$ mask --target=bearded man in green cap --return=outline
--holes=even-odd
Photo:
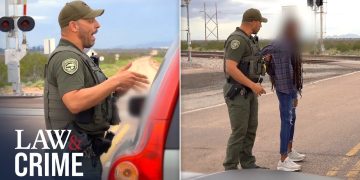
[[[258,123],[258,101],[257,97],[266,93],[262,86],[260,84],[262,81],[260,75],[265,73],[265,69],[260,60],[269,60],[270,56],[262,57],[259,54],[260,50],[257,37],[252,35],[257,34],[261,27],[261,22],[267,22],[267,19],[262,16],[259,10],[255,9],[249,9],[244,12],[241,26],[236,28],[236,29],[227,39],[224,46],[224,69],[226,77],[226,82],[223,89],[229,115],[231,128],[232,131],[228,141],[225,159],[223,163],[225,170],[236,170],[240,161],[242,169],[261,168],[255,164],[255,158],[252,153],[252,149],[254,145]]]
[[[100,160],[100,156],[110,148],[113,134],[107,131],[111,125],[119,124],[120,120],[118,114],[115,103],[115,98],[131,89],[129,88],[140,89],[145,88],[145,84],[149,83],[146,76],[133,72],[129,71],[131,64],[129,64],[124,68],[119,70],[114,76],[107,78],[99,67],[82,51],[86,48],[91,48],[95,42],[95,35],[100,27],[100,25],[96,18],[104,13],[104,9],[93,10],[84,1],[73,1],[66,4],[62,9],[59,15],[58,20],[61,30],[61,39],[56,49],[51,54],[45,70],[45,79],[44,100],[46,129],[68,129],[72,130],[70,135],[74,135],[79,143],[75,147],[67,142],[66,148],[60,152],[83,152],[85,156],[81,157],[82,166],[76,170],[83,173],[85,179],[101,179],[102,168]]]

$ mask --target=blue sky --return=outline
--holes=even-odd
[[[105,12],[98,20],[102,26],[96,36],[96,43],[94,48],[114,48],[118,47],[127,48],[134,48],[149,45],[159,44],[169,46],[173,40],[177,38],[179,34],[179,0],[84,0],[88,5],[94,9],[105,9]],[[60,30],[57,19],[60,11],[64,4],[71,0],[27,0],[28,4],[28,15],[34,17],[36,22],[36,26],[31,32],[27,33],[27,37],[29,46],[34,46],[43,45],[44,38],[55,38],[57,42],[60,37]],[[0,17],[5,16],[5,0],[0,0]],[[4,48],[5,44],[5,33],[0,32],[0,48]],[[19,12],[23,12],[21,6],[19,6]]]
[[[242,15],[245,10],[249,8],[258,8],[264,17],[268,18],[268,23],[262,23],[263,26],[259,32],[259,37],[269,39],[275,38],[278,33],[278,27],[280,27],[283,12],[283,7],[288,6],[296,7],[298,15],[302,25],[302,31],[307,36],[314,36],[314,13],[307,5],[307,0],[192,0],[190,4],[190,21],[191,35],[193,40],[204,40],[204,19],[202,10],[205,1],[207,12],[211,15],[215,13],[215,3],[217,3],[218,11],[219,35],[219,39],[226,39],[229,34],[235,30],[235,27],[241,25]],[[336,0],[328,0],[324,5],[326,14],[324,18],[324,24],[325,36],[331,36],[349,34],[355,34],[360,35],[360,27],[355,20],[359,11],[360,1],[356,0],[348,0],[344,1]],[[182,30],[186,29],[186,13],[185,8],[181,8],[182,17],[181,18],[182,23],[181,28]],[[317,23],[316,32],[318,37],[319,31],[319,16],[317,16]],[[182,31],[181,39],[186,39],[186,33]],[[213,28],[214,24],[208,25]]]

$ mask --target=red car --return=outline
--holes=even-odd
[[[179,179],[179,54],[179,43],[175,42],[169,49],[166,54],[158,72],[150,89],[150,92],[142,106],[141,115],[139,119],[130,126],[126,126],[130,130],[123,134],[114,136],[121,136],[121,143],[115,144],[114,151],[110,152],[105,162],[103,162],[103,179],[117,180],[134,179],[146,180]],[[134,99],[133,104],[130,100],[130,109],[137,109],[139,104]]]

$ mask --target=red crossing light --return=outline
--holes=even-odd
[[[20,30],[25,32],[27,31],[31,31],[35,26],[35,22],[33,18],[29,16],[24,16],[20,17],[17,23],[18,27]]]
[[[8,32],[14,29],[14,22],[13,18],[9,17],[3,17],[1,18],[0,19],[0,31],[4,32]]]
[[[316,0],[315,4],[319,7],[323,5],[323,0]]]

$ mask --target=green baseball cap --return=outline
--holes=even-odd
[[[244,12],[242,22],[245,22],[258,21],[266,23],[268,21],[267,18],[262,17],[262,16],[259,10],[257,9],[252,8],[250,9],[249,9]]]
[[[98,9],[94,10],[89,7],[85,2],[81,1],[74,1],[66,3],[66,4],[62,9],[59,15],[58,20],[59,24],[61,28],[66,27],[69,23],[71,21],[75,21],[81,19],[87,19],[94,18],[100,16],[104,13],[104,9]]]

